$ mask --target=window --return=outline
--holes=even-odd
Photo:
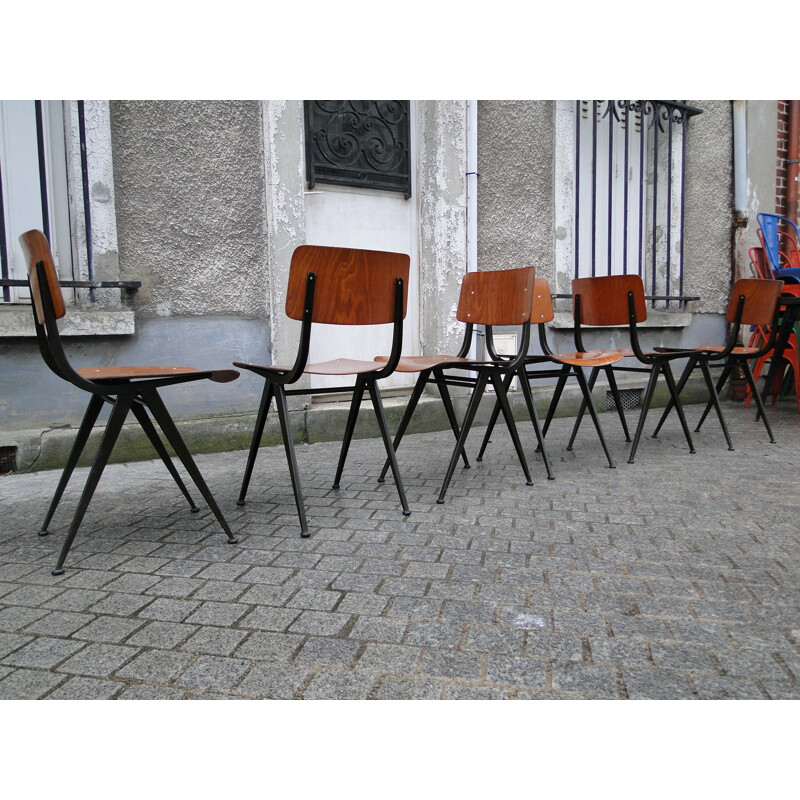
[[[403,193],[406,198],[410,197],[411,189],[409,146],[410,138],[409,115],[409,101],[385,100],[317,100],[305,102],[306,154],[306,168],[309,188],[314,188],[316,182],[379,189]]]
[[[72,253],[71,249],[63,104],[58,101],[1,101],[0,106],[0,259],[3,280],[26,280],[27,271],[18,241],[19,234],[33,228],[42,229],[50,241],[59,275],[65,279],[72,279]],[[23,302],[30,299],[27,287],[2,285],[2,302]]]
[[[674,307],[683,293],[683,231],[685,155],[688,119],[702,111],[675,101],[621,101],[605,100],[560,104],[560,130],[568,136],[570,126],[573,144],[570,186],[574,186],[570,277],[618,274],[640,274],[653,307]],[[572,114],[571,127],[565,114]]]

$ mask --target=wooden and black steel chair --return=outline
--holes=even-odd
[[[575,345],[577,351],[586,352],[583,342],[583,326],[607,327],[616,326],[628,326],[630,347],[617,350],[627,359],[634,358],[639,364],[617,363],[610,368],[614,371],[642,373],[649,375],[635,434],[629,453],[628,463],[633,463],[659,375],[663,375],[678,416],[691,453],[696,452],[679,398],[676,384],[670,364],[675,360],[688,358],[693,350],[667,351],[645,351],[640,344],[638,324],[647,320],[646,301],[641,277],[637,275],[616,275],[574,279],[572,283]],[[585,400],[579,410],[568,447],[571,447],[581,423],[585,408]],[[590,387],[594,385],[599,367],[594,367],[588,383]]]
[[[167,386],[206,379],[221,383],[233,381],[240,375],[236,370],[199,370],[189,367],[123,366],[73,369],[65,355],[59,333],[57,320],[65,316],[66,310],[48,241],[41,231],[31,230],[20,236],[20,243],[27,262],[36,335],[43,359],[55,374],[90,394],[90,401],[39,535],[48,535],[50,523],[104,403],[112,406],[110,415],[53,574],[62,575],[64,563],[128,413],[133,413],[190,505],[192,511],[198,511],[155,428],[148,412],[152,415],[219,522],[231,543],[237,541],[184,443],[157,390]]]
[[[683,389],[692,372],[697,368],[701,369],[709,387],[710,397],[695,430],[699,431],[713,405],[718,416],[729,450],[733,450],[730,435],[719,402],[718,394],[736,366],[741,366],[771,441],[775,442],[750,365],[751,360],[755,361],[767,355],[773,348],[777,338],[780,297],[784,283],[780,280],[740,279],[733,286],[725,319],[730,326],[725,346],[705,345],[697,348],[689,354],[687,363],[677,384],[678,394]],[[742,325],[755,327],[770,332],[757,344],[743,346],[738,344]],[[653,434],[655,438],[675,404],[670,399]],[[722,372],[715,386],[710,377],[709,366],[722,366]]]
[[[630,439],[611,365],[621,360],[624,355],[616,350],[594,350],[586,352],[573,352],[553,353],[547,338],[546,325],[555,318],[550,288],[546,279],[535,278],[531,323],[537,325],[541,354],[529,354],[523,360],[516,372],[526,403],[549,478],[554,479],[550,457],[545,444],[546,435],[568,379],[573,376],[577,381],[583,395],[583,404],[589,411],[610,467],[614,468],[615,464],[604,437],[599,417],[591,395],[594,380],[589,386],[583,368],[592,368],[594,378],[600,369],[605,370],[615,400],[627,442]],[[548,379],[557,378],[544,425],[540,425],[530,386],[531,381]],[[500,412],[500,405],[496,403],[476,460],[481,461]],[[486,329],[487,350],[497,359],[493,344],[491,328]],[[505,380],[506,389],[510,388],[514,375],[510,373]],[[545,364],[558,364],[559,368],[541,369]]]
[[[528,485],[533,484],[508,401],[505,377],[514,373],[527,352],[530,336],[531,299],[533,291],[534,267],[467,273],[463,280],[456,315],[458,321],[465,323],[465,333],[461,348],[456,355],[442,355],[403,357],[398,362],[397,371],[419,375],[394,439],[394,449],[398,448],[427,383],[435,384],[439,390],[456,442],[437,501],[442,504],[460,456],[468,469],[469,464],[464,447],[487,384],[492,383]],[[521,343],[517,356],[508,360],[497,358],[478,360],[468,358],[475,325],[494,326],[522,326]],[[458,425],[447,386],[469,387],[472,391],[462,424]],[[388,459],[378,480],[382,483],[390,466]],[[384,361],[387,357],[377,357],[375,361]]]
[[[287,396],[331,392],[349,392],[352,398],[333,488],[338,489],[364,392],[369,393],[394,476],[404,515],[410,514],[402,481],[393,450],[377,381],[393,374],[401,354],[403,321],[406,311],[410,257],[405,254],[347,248],[304,245],[296,249],[292,256],[285,311],[288,317],[302,322],[298,351],[293,366],[263,365],[235,362],[235,366],[249,370],[264,378],[265,382],[238,501],[239,506],[244,504],[271,401],[275,399],[303,538],[310,536],[287,406]],[[340,358],[320,363],[307,364],[313,323],[355,326],[393,324],[393,339],[391,353],[386,363]],[[344,386],[321,388],[285,388],[297,382],[304,375],[355,376],[355,382]]]

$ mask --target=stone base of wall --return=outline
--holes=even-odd
[[[16,471],[25,472],[63,468],[76,433],[75,427],[41,430],[0,431],[0,448],[16,447]],[[201,419],[177,419],[176,423],[192,454],[248,450],[256,417],[254,413]],[[341,439],[346,423],[348,403],[344,402],[312,403],[308,409],[289,413],[296,442],[336,441]],[[146,460],[158,458],[136,422],[125,425],[110,459],[112,463]],[[407,433],[415,433],[445,429],[449,426],[435,388],[433,394],[421,400]],[[378,437],[379,433],[369,398],[365,398],[354,436],[358,438]],[[557,413],[559,417],[576,415],[582,396],[574,381],[570,381],[563,394]],[[510,395],[512,409],[520,423],[523,442],[532,436],[522,393],[514,390]],[[390,429],[396,431],[407,401],[407,397],[392,397],[383,399]],[[702,378],[693,377],[681,393],[684,404],[705,402],[707,395]],[[277,416],[273,404],[262,439],[262,447],[282,444]],[[533,391],[540,417],[544,417],[552,392],[552,386],[534,386]],[[79,466],[90,466],[104,428],[99,427],[91,436]],[[486,426],[493,406],[493,395],[487,393],[476,420],[476,426]],[[599,381],[594,391],[595,404],[600,412],[604,413],[607,384]],[[660,379],[652,407],[664,407],[669,394]],[[620,388],[642,388],[647,384],[642,377],[619,379]],[[453,398],[460,419],[465,411],[467,396]],[[609,418],[607,437],[613,436],[615,422]],[[657,422],[657,416],[648,415],[648,430]],[[588,418],[583,424],[592,426]],[[233,476],[234,482],[242,476]]]

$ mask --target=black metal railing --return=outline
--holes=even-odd
[[[407,198],[411,196],[410,155],[410,101],[360,100],[317,100],[305,102],[306,164],[308,186],[312,190],[317,182],[371,188],[400,192]]]
[[[595,100],[577,101],[575,137],[575,236],[574,277],[635,273],[642,277],[652,305],[687,302],[683,295],[683,235],[686,137],[687,120],[703,111],[678,101],[648,100]]]

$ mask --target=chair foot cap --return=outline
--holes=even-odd
[[[227,539],[227,543],[231,544],[235,544],[239,541],[237,537],[232,536]]]
[[[240,507],[245,505],[246,504],[245,500],[241,499],[236,501],[236,505]]]
[[[308,538],[310,537],[310,533],[307,531],[301,531],[301,538]]]
[[[50,533],[48,529],[43,529],[38,532],[38,536],[43,537],[49,535]]]
[[[476,460],[478,462],[482,462],[483,459],[482,456],[480,457],[476,457],[475,461]]]
[[[55,569],[51,571],[51,575],[54,576],[59,576],[64,574],[65,573],[65,569],[63,568],[59,568],[61,569]]]
[[[444,504],[445,500],[442,498],[438,498],[436,501],[437,504]]]
[[[730,451],[734,451],[736,449],[731,446],[732,447],[728,447],[729,452]]]
[[[195,506],[190,508],[190,513],[199,513],[199,510],[201,510],[197,507]]]
[[[555,480],[555,476],[553,475],[548,475],[548,480]]]
[[[526,485],[528,486],[532,486],[535,484],[531,481],[526,481]]]
[[[385,478],[379,478],[378,477],[377,482],[381,484],[385,483]]]
[[[411,511],[409,510],[403,510],[402,514],[404,515],[402,516],[409,516],[411,515]]]
[[[336,483],[332,485],[332,489],[337,490],[340,488],[340,484]]]

